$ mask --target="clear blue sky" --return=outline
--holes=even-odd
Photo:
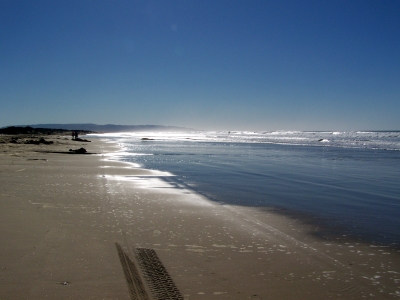
[[[150,124],[182,126],[200,129],[235,130],[380,130],[400,129],[400,1],[304,0],[241,0],[145,0],[141,1],[95,0],[0,0],[0,126],[45,123]]]

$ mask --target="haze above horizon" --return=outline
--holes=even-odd
[[[207,130],[400,130],[400,1],[351,0],[347,1],[268,1],[205,0],[201,1],[114,1],[110,0],[54,1],[0,0],[0,104],[0,127],[19,124],[58,123],[83,123],[137,125],[148,124],[185,127]]]

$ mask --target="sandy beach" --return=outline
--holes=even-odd
[[[108,154],[119,149],[116,145],[93,139],[89,142],[72,141],[69,136],[55,135],[43,136],[53,144],[24,144],[22,138],[16,143],[11,143],[12,136],[0,136],[0,299],[290,299],[395,299],[400,297],[400,252],[394,249],[351,241],[315,237],[312,233],[318,229],[293,217],[277,214],[273,210],[217,204],[182,187],[173,185],[164,180],[173,174],[141,169],[134,165],[110,160]],[[69,154],[69,149],[78,149],[84,147],[90,154]]]

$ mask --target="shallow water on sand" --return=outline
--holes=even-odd
[[[223,142],[183,140],[153,140],[143,141],[138,138],[107,137],[120,143],[126,153],[119,156],[120,160],[135,163],[145,168],[167,171],[176,175],[167,178],[178,187],[183,186],[206,196],[212,200],[223,203],[249,206],[274,207],[291,212],[299,212],[311,218],[316,218],[331,229],[335,227],[335,234],[344,235],[349,234],[365,241],[400,246],[400,151],[337,147],[324,147],[297,145],[284,145],[264,143]]]

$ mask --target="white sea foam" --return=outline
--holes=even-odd
[[[139,140],[145,138],[149,139],[142,142],[151,142],[151,139],[159,141],[194,141],[240,143],[261,143],[284,144],[308,146],[324,146],[348,148],[363,148],[393,150],[400,150],[400,131],[381,131],[377,132],[357,131],[340,132],[338,131],[326,131],[322,132],[318,131],[262,131],[258,132],[242,131],[195,131],[193,132],[133,132],[115,133],[96,135],[106,137],[117,138],[123,141],[125,138],[130,140],[134,139]]]

